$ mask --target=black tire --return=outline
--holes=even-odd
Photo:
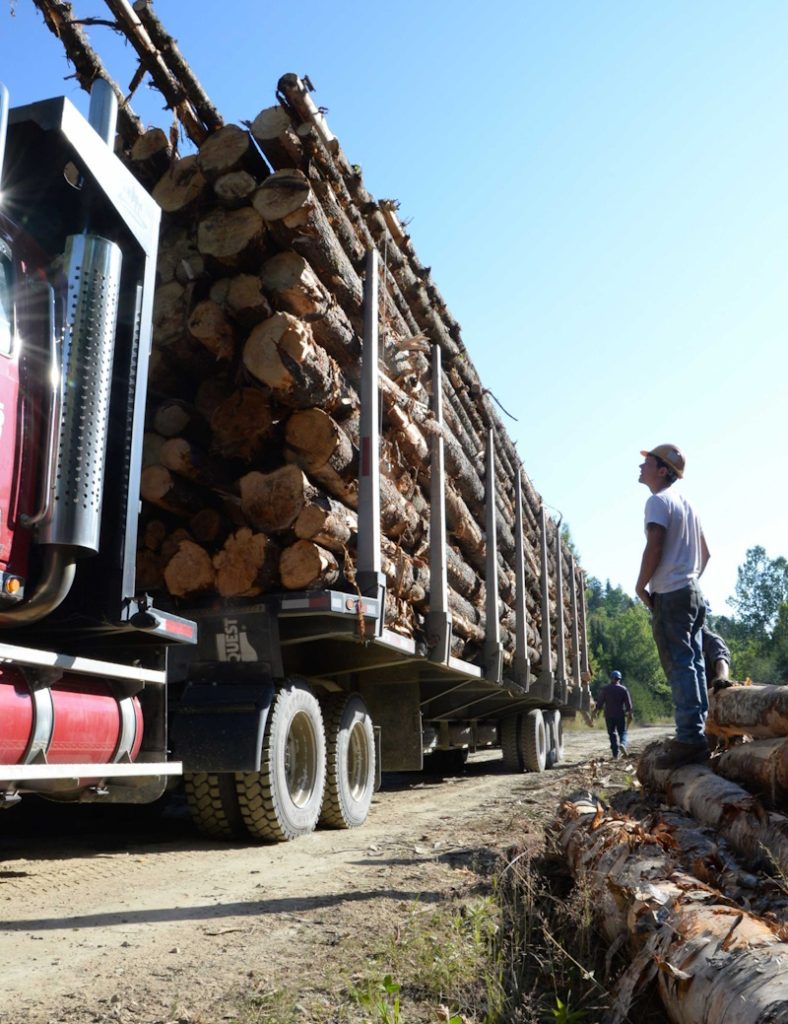
[[[528,772],[540,772],[545,769],[547,758],[547,738],[543,714],[540,709],[535,709],[522,716],[520,734],[524,766]]]
[[[205,836],[218,839],[234,839],[247,835],[243,819],[240,811],[234,776],[230,774],[200,773],[184,774],[184,786],[186,799],[192,819],[199,832]]]
[[[564,749],[563,726],[560,710],[543,711],[545,725],[548,751],[546,767],[552,767],[561,762],[564,756]]]
[[[509,771],[521,773],[524,769],[524,764],[522,746],[520,739],[521,715],[517,714],[500,720],[500,739],[504,765]]]
[[[371,718],[364,702],[357,694],[340,694],[326,699],[322,704],[327,749],[326,786],[319,823],[328,827],[342,829],[359,827],[366,821],[374,793],[376,773],[374,732]]]
[[[319,702],[304,683],[291,682],[277,691],[265,726],[260,772],[236,773],[235,780],[241,815],[248,831],[254,838],[269,841],[289,841],[313,831],[317,824],[323,799],[326,776],[325,736]]]

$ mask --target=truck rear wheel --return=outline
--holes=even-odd
[[[564,754],[564,744],[562,719],[560,711],[556,710],[543,712],[548,752],[547,757],[547,767],[551,767],[563,760]]]
[[[201,834],[211,838],[224,839],[233,839],[245,835],[246,831],[240,809],[233,775],[198,772],[184,775],[185,794],[192,819]]]
[[[547,756],[547,738],[544,718],[541,709],[535,709],[522,716],[521,728],[520,732],[524,765],[527,771],[540,772],[545,769]]]
[[[263,741],[260,772],[236,773],[235,779],[241,815],[248,830],[255,838],[272,841],[288,841],[315,830],[323,799],[326,775],[325,736],[319,702],[304,683],[291,682],[277,692],[267,720]]]
[[[322,704],[326,735],[327,757],[326,786],[319,824],[342,829],[358,827],[363,824],[368,816],[375,784],[375,747],[372,720],[362,699],[355,694],[328,697]]]
[[[507,769],[513,772],[520,772],[524,771],[524,765],[522,745],[520,741],[521,715],[517,714],[500,720],[500,739],[504,764]]]

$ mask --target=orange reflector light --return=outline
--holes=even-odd
[[[22,584],[20,578],[11,577],[5,581],[5,591],[9,594],[16,594],[21,588]]]

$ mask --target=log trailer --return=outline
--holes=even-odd
[[[557,664],[552,665],[549,592],[554,588],[559,621],[564,613],[561,570],[549,580],[544,512],[541,520],[543,660],[532,678],[526,639],[523,559],[518,559],[517,652],[505,673],[497,608],[496,504],[487,502],[487,625],[483,656],[476,664],[451,656],[442,439],[437,431],[431,453],[430,609],[424,637],[413,640],[385,628],[385,577],[381,571],[376,253],[370,253],[366,277],[356,578],[351,586],[223,602],[191,610],[165,608],[134,589],[139,497],[159,208],[112,152],[116,98],[101,80],[92,91],[88,120],[63,97],[10,110],[7,91],[0,88],[0,766],[0,803],[8,808],[29,792],[52,800],[143,803],[159,799],[182,779],[197,827],[209,835],[286,841],[325,825],[350,828],[364,823],[381,770],[418,770],[432,751],[461,762],[469,750],[498,745],[512,770],[543,770],[562,756],[562,717],[588,702],[584,607],[571,593],[572,623],[558,622]],[[487,479],[493,479],[495,453],[492,432],[486,454]],[[433,414],[441,422],[441,387],[434,387]],[[564,654],[564,628],[573,637],[571,666]],[[439,349],[433,346],[433,379],[441,375]],[[523,525],[520,514],[513,526],[522,555]]]

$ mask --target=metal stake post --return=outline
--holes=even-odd
[[[527,612],[524,555],[524,536],[522,506],[523,501],[522,488],[522,469],[518,468],[515,483],[516,517],[515,522],[515,559],[516,593],[515,605],[516,621],[514,668],[514,680],[524,691],[528,690],[530,683],[530,662],[527,641]]]
[[[362,595],[380,600],[380,612],[377,624],[378,635],[382,632],[384,620],[385,577],[382,571],[380,524],[380,436],[378,366],[379,337],[378,332],[378,254],[375,249],[367,253],[366,274],[364,284],[364,328],[360,396],[361,405],[360,422],[359,496],[358,513],[358,557],[357,582]]]
[[[498,610],[498,589],[497,528],[495,494],[495,463],[493,430],[488,430],[486,465],[486,492],[485,496],[486,512],[486,632],[484,656],[485,679],[501,682],[503,665],[503,649],[500,637],[500,626]]]
[[[569,696],[569,702],[572,707],[579,708],[581,699],[581,682],[580,653],[577,590],[578,584],[578,575],[575,558],[572,556],[570,561],[571,581],[572,646],[572,690]]]
[[[536,690],[540,698],[550,702],[553,698],[554,683],[552,669],[551,632],[550,621],[549,582],[548,549],[546,527],[546,513],[542,504],[539,516],[540,528],[541,588],[541,640],[542,644],[541,661],[541,670],[537,680]]]
[[[556,675],[557,691],[556,696],[561,702],[566,703],[567,693],[566,662],[564,625],[565,620],[563,598],[563,556],[560,531],[560,525],[556,524],[556,552],[555,556],[556,564],[556,602],[557,606],[556,623],[556,642],[557,652]]]
[[[430,513],[430,609],[427,619],[427,631],[430,660],[446,664],[449,660],[451,646],[452,620],[448,607],[444,455],[441,351],[438,345],[434,345],[432,352],[432,379],[433,383],[432,410],[438,429],[433,435],[431,446]]]

